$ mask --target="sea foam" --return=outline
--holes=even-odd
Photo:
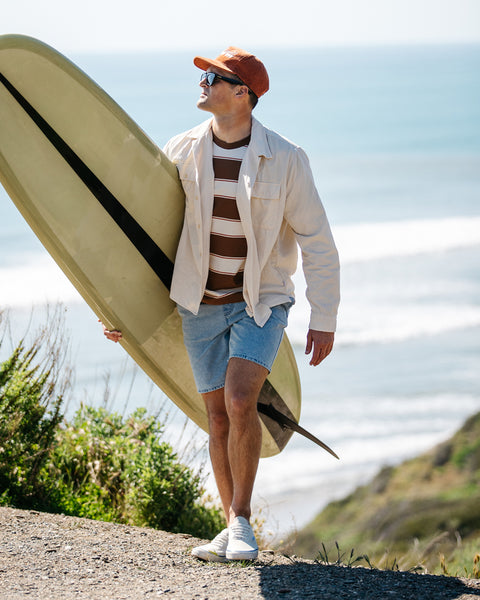
[[[334,235],[340,254],[342,264],[375,260],[385,258],[411,256],[428,253],[436,253],[449,251],[455,249],[480,245],[480,217],[454,217],[439,219],[425,219],[344,225],[339,226],[334,229]]]
[[[359,344],[398,341],[422,335],[433,335],[441,332],[480,325],[480,306],[468,299],[475,294],[466,293],[461,301],[454,301],[445,295],[448,291],[439,274],[431,273],[424,279],[412,279],[419,262],[413,262],[410,270],[396,263],[405,259],[411,260],[415,257],[432,257],[441,262],[447,259],[448,253],[456,250],[480,246],[480,217],[454,217],[442,219],[397,221],[341,225],[333,228],[342,267],[342,299],[336,344]],[[23,256],[18,263],[0,268],[0,307],[27,307],[60,301],[67,304],[82,302],[80,295],[47,253],[43,252]],[[293,343],[304,344],[310,310],[305,297],[305,284],[300,265],[295,277],[297,302],[291,314],[288,333]]]

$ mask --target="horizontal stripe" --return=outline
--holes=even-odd
[[[217,179],[237,182],[242,162],[241,160],[235,160],[213,157],[213,164],[215,179]]]
[[[245,237],[226,237],[214,235],[211,235],[210,240],[210,253],[220,256],[230,257],[245,258],[247,253],[247,242]]]
[[[210,291],[232,289],[237,289],[243,287],[243,272],[238,273],[234,276],[230,275],[221,274],[213,272],[209,272],[207,281],[206,290]]]
[[[223,297],[240,292],[242,292],[242,288],[240,287],[235,287],[237,288],[227,289],[212,290],[204,292],[210,297],[213,298],[219,298]]]
[[[230,198],[236,198],[237,186],[237,182],[234,182],[222,180],[215,180],[214,185],[214,196]]]
[[[240,221],[230,220],[218,218],[212,218],[211,231],[211,235],[216,235],[228,237],[244,237],[243,227]]]
[[[224,218],[232,220],[240,220],[240,216],[238,210],[237,203],[235,198],[228,198],[221,196],[214,196],[213,216],[215,217]]]
[[[234,275],[240,271],[244,269],[245,259],[241,257],[226,257],[213,254],[210,254],[209,270],[219,274],[230,275]]]
[[[215,305],[221,305],[223,304],[240,302],[244,301],[243,294],[242,290],[237,292],[233,291],[231,293],[213,297],[208,295],[209,294],[206,290],[204,297],[202,299],[202,303],[206,304]]]

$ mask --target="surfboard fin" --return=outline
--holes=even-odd
[[[338,455],[328,446],[293,420],[286,416],[275,408],[272,404],[267,404],[259,402],[257,404],[257,411],[269,417],[279,423],[283,429],[287,428],[299,433],[324,449],[337,459],[339,459]]]

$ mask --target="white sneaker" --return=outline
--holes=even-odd
[[[226,550],[229,538],[229,529],[227,528],[222,531],[209,543],[201,546],[194,547],[191,552],[192,555],[202,560],[214,562],[226,562]]]
[[[229,560],[253,560],[257,558],[258,554],[258,547],[252,528],[247,520],[243,517],[236,517],[229,528],[228,544],[226,550],[226,558]]]

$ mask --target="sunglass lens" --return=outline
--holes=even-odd
[[[206,72],[201,74],[200,82],[205,84],[208,86],[212,86],[214,82],[216,77],[215,73],[210,72]]]

